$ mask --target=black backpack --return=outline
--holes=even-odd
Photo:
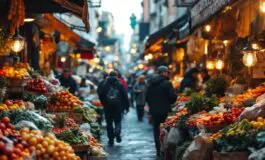
[[[106,100],[107,104],[112,105],[117,105],[119,104],[121,100],[120,98],[121,98],[119,89],[118,88],[116,85],[112,85],[108,88],[106,96]]]

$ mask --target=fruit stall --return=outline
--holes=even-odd
[[[176,160],[183,159],[220,160],[224,160],[265,159],[265,153],[264,155],[265,148],[264,142],[265,133],[265,84],[260,84],[256,88],[244,90],[244,93],[236,95],[226,93],[224,92],[229,92],[229,86],[224,83],[219,83],[221,85],[213,87],[212,84],[216,79],[220,82],[220,78],[213,77],[208,83],[204,91],[199,93],[187,91],[181,95],[179,95],[176,103],[173,108],[172,112],[160,127],[161,132],[160,133],[161,149],[166,153],[166,158]]]
[[[0,67],[0,106],[0,160],[14,159],[18,160],[29,159],[58,159],[59,156],[63,159],[90,159],[99,158],[104,159],[107,155],[99,141],[101,133],[101,127],[98,121],[101,117],[98,113],[99,103],[93,100],[93,103],[81,101],[79,98],[69,92],[68,90],[61,87],[59,81],[53,77],[43,77],[33,71],[28,64],[19,62],[14,65],[10,65],[6,63]]]

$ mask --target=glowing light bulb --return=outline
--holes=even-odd
[[[211,26],[210,25],[206,25],[205,28],[205,29],[206,32],[210,32],[211,30]]]

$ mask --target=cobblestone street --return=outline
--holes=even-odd
[[[122,143],[119,144],[115,142],[115,145],[112,147],[107,146],[108,140],[106,133],[102,136],[102,142],[105,147],[106,151],[109,153],[108,160],[155,160],[156,158],[156,153],[154,145],[152,127],[148,122],[147,118],[145,118],[144,122],[138,122],[137,120],[136,113],[135,109],[131,109],[131,110],[128,114],[124,116],[122,130]]]

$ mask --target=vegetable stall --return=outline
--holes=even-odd
[[[97,112],[98,107],[93,105],[89,102],[83,102],[77,97],[72,94],[67,90],[60,86],[59,81],[53,77],[47,78],[37,74],[26,64],[19,62],[14,65],[4,64],[0,70],[0,80],[1,90],[0,113],[0,159],[22,159],[26,158],[33,159],[56,159],[59,155],[63,159],[79,159],[100,157],[104,159],[107,155],[99,141],[101,133],[101,127],[98,122],[99,115]]]
[[[229,92],[229,86],[219,82],[219,86],[212,87],[212,79],[207,84],[206,88],[203,92],[197,93],[186,92],[178,97],[177,101],[173,108],[172,112],[161,126],[161,133],[160,138],[162,146],[162,150],[166,153],[166,158],[170,157],[175,160],[183,159],[184,160],[195,159],[206,160],[210,159],[219,160],[265,159],[264,149],[265,150],[264,140],[265,120],[265,103],[264,99],[265,93],[265,84],[262,83],[253,89],[247,89],[244,93],[235,95]],[[219,89],[225,87],[225,89]],[[211,78],[215,79],[216,77]]]

